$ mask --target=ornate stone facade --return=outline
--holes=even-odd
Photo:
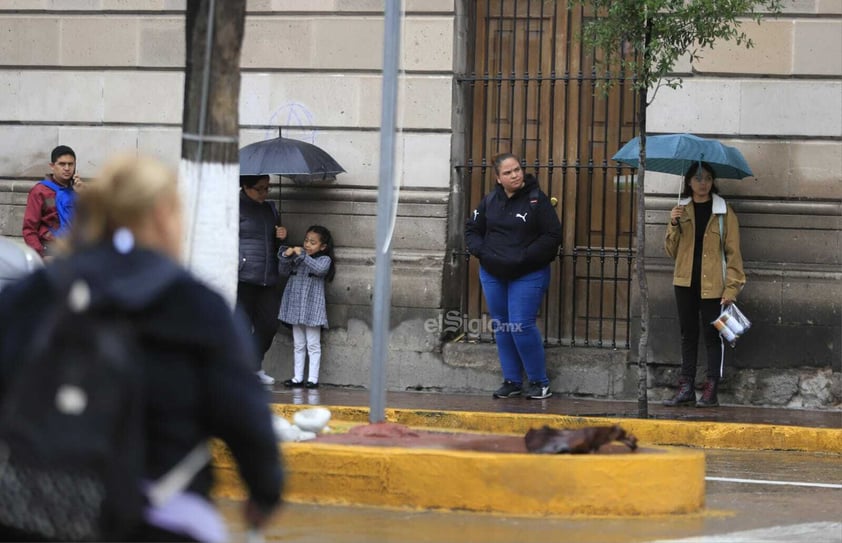
[[[676,68],[685,80],[681,90],[661,89],[648,117],[652,133],[689,131],[720,138],[742,150],[757,174],[757,180],[723,181],[720,186],[741,217],[748,283],[742,299],[755,327],[731,355],[734,387],[732,402],[796,404],[795,394],[751,392],[768,372],[787,374],[807,406],[839,403],[842,350],[842,6],[838,0],[791,0],[781,18],[746,27],[757,46],[751,50],[719,46],[696,64]],[[242,58],[241,145],[275,136],[282,125],[285,135],[310,141],[329,151],[347,170],[334,184],[321,187],[281,186],[282,213],[292,236],[301,236],[310,223],[324,223],[336,234],[338,274],[329,291],[331,329],[324,336],[323,382],[355,386],[368,386],[379,148],[380,68],[382,61],[383,1],[303,0],[250,0]],[[4,0],[0,10],[0,234],[18,238],[27,189],[46,172],[49,150],[60,142],[76,149],[81,176],[91,177],[111,153],[128,150],[155,155],[174,165],[178,164],[184,76],[184,0]],[[394,241],[391,353],[387,371],[388,387],[475,391],[491,390],[499,381],[493,351],[481,346],[442,345],[434,324],[444,311],[443,298],[455,288],[446,266],[460,239],[463,218],[449,203],[458,186],[451,164],[461,148],[453,136],[464,129],[464,108],[454,97],[454,78],[467,37],[460,18],[462,0],[407,0],[404,21],[397,162],[401,185]],[[676,190],[675,179],[652,176],[647,178],[648,232],[653,329],[650,338],[654,393],[657,397],[679,360],[668,260],[662,256],[663,227]],[[558,348],[551,353],[555,391],[613,397],[635,397],[633,353]],[[291,371],[291,340],[283,328],[266,364],[270,372],[284,377]],[[814,382],[824,376],[832,385],[829,392]],[[591,359],[597,372],[584,371]]]

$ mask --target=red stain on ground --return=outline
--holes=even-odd
[[[528,453],[524,436],[515,435],[483,434],[412,429],[404,425],[386,422],[354,426],[348,433],[318,435],[315,441],[321,443],[332,443],[346,445],[382,446],[412,448],[422,448],[502,453]],[[615,454],[630,453],[629,449],[621,443],[610,443],[601,447],[596,453],[601,454]],[[657,452],[650,449],[638,449],[638,452]]]

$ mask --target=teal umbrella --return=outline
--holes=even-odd
[[[739,150],[715,140],[703,138],[690,134],[673,134],[669,135],[646,136],[646,170],[683,176],[694,162],[707,162],[713,169],[716,178],[740,179],[753,175],[749,166]],[[639,168],[639,156],[640,146],[639,137],[634,137],[611,158],[634,168]]]

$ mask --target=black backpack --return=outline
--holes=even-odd
[[[0,406],[0,529],[38,539],[65,541],[116,540],[126,537],[140,522],[145,499],[140,488],[144,456],[144,382],[141,365],[138,361],[139,344],[129,320],[107,303],[90,305],[90,288],[83,280],[68,280],[58,289],[62,295],[27,350]]]

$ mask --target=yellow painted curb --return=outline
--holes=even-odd
[[[540,414],[522,414],[401,409],[385,409],[386,420],[414,427],[429,427],[497,433],[523,434],[531,428],[539,428],[545,424],[557,428],[577,428],[596,425],[619,424],[627,431],[635,435],[642,444],[687,446],[705,448],[755,450],[782,450],[842,454],[842,428],[818,428],[777,425],[622,418],[606,418]],[[368,422],[369,409],[365,407],[343,407],[329,406],[334,419],[361,422]],[[295,411],[311,407],[283,404],[273,404],[272,409],[278,415],[290,418]]]
[[[565,516],[576,515],[631,516],[698,512],[704,505],[704,453],[697,451],[664,448],[628,454],[582,455],[542,455],[358,446],[301,442],[284,444],[283,453],[287,476],[286,500],[297,502],[487,512],[518,516]],[[243,498],[231,456],[218,446],[214,455],[217,478],[216,496]]]

